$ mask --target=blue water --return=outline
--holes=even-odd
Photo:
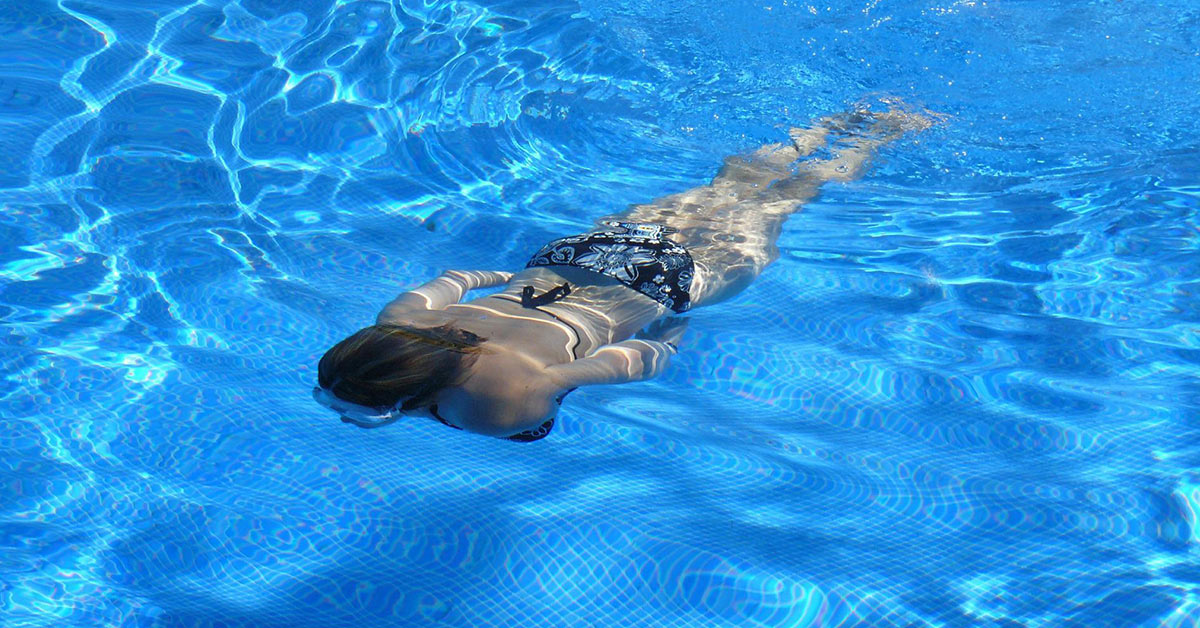
[[[647,0],[410,1],[12,0],[0,3],[0,618],[2,626],[237,627],[581,626],[602,627],[1196,627],[1200,613],[1200,3],[937,0],[658,2]],[[569,398],[549,439],[523,445],[455,432],[428,420],[369,431],[348,427],[309,399],[317,358],[396,295],[447,268],[516,269],[545,240],[582,229],[603,214],[707,182],[723,157],[786,138],[786,127],[883,98],[941,114],[939,126],[884,148],[863,180],[831,185],[784,229],[780,260],[738,299],[695,311],[680,353],[658,381],[580,390]]]

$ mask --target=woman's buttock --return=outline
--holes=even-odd
[[[745,288],[769,264],[778,257],[778,251],[775,244],[788,214],[774,211],[755,200],[725,203],[720,195],[709,193],[668,197],[653,204],[635,206],[611,219],[635,222],[654,222],[676,230],[670,238],[688,250],[695,265],[695,275],[691,289],[693,305],[709,304],[727,297]]]

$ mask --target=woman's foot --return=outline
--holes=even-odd
[[[792,144],[772,143],[761,147],[749,155],[745,160],[751,167],[756,164],[775,172],[786,170],[798,159],[809,156],[826,146],[832,135],[836,154],[838,145],[848,148],[861,147],[865,144],[876,146],[896,139],[908,132],[920,132],[932,126],[935,122],[929,116],[894,107],[886,111],[876,112],[866,109],[858,109],[820,118],[815,124],[806,128],[794,127],[787,131]]]
[[[809,160],[801,164],[801,170],[821,181],[847,181],[859,178],[863,174],[870,158],[879,147],[897,139],[910,132],[920,132],[933,126],[935,120],[929,115],[893,107],[887,111],[879,112],[861,109],[822,118],[819,125],[826,130],[826,135],[833,135],[832,158]],[[807,133],[812,129],[798,130]]]

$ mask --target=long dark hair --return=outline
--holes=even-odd
[[[417,328],[398,325],[375,325],[362,329],[329,349],[318,363],[318,380],[320,385],[342,400],[374,408],[391,408],[404,399],[401,410],[409,410],[427,405],[438,391],[461,382],[467,369],[484,350],[481,346],[486,339],[447,324],[433,328]]]

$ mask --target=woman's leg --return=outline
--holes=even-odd
[[[747,157],[730,157],[710,184],[656,200],[652,204],[638,205],[608,220],[664,224],[678,230],[671,238],[688,248],[697,266],[691,290],[693,307],[712,304],[731,297],[747,287],[779,254],[775,244],[785,219],[817,195],[820,186],[829,181],[848,181],[861,177],[876,149],[909,131],[927,128],[931,121],[920,115],[895,111],[881,113],[857,112],[822,119],[809,129],[792,129],[792,145],[773,144],[762,147]],[[834,139],[830,158],[796,161],[823,147],[831,135]]]
[[[709,184],[657,199],[647,204],[634,205],[617,216],[606,217],[605,220],[620,220],[630,222],[652,222],[658,224],[669,224],[680,229],[690,221],[705,220],[716,209],[753,199],[765,191],[773,183],[796,176],[793,165],[796,160],[814,152],[826,143],[829,129],[821,123],[807,129],[792,129],[789,133],[793,141],[790,145],[779,143],[765,145],[749,155],[734,155],[726,158],[721,169]]]

